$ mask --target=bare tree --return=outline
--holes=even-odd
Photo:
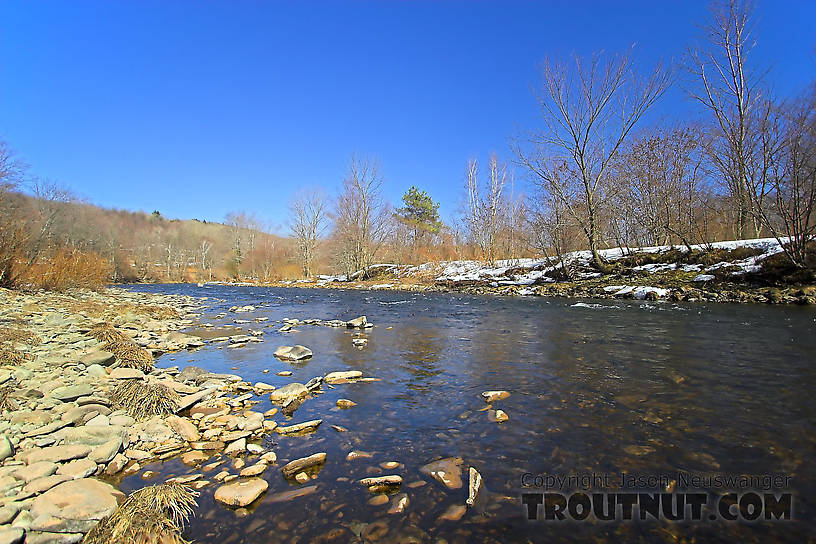
[[[622,150],[615,162],[614,171],[614,194],[611,198],[615,230],[620,238],[619,245],[634,242],[638,245],[661,245],[680,241],[690,249],[694,226],[701,207],[701,197],[704,191],[703,156],[701,140],[697,131],[689,127],[650,129]]]
[[[735,236],[742,238],[749,234],[758,235],[760,228],[758,219],[763,202],[768,171],[772,160],[767,154],[774,151],[762,142],[771,108],[763,88],[764,73],[753,69],[748,61],[756,44],[753,29],[753,0],[720,0],[712,3],[712,20],[705,30],[708,47],[691,50],[689,54],[689,68],[699,83],[699,89],[691,93],[713,116],[714,122],[708,148],[710,157],[731,198],[734,215]]]
[[[630,52],[612,57],[597,53],[587,60],[575,55],[568,62],[545,60],[543,67],[543,88],[539,101],[545,128],[531,137],[532,150],[528,152],[517,146],[519,161],[528,168],[541,189],[558,199],[584,232],[596,266],[601,269],[607,268],[597,251],[602,229],[600,222],[604,206],[605,190],[612,161],[634,126],[662,95],[671,83],[671,74],[659,65],[645,78],[636,77]]]
[[[383,179],[380,174],[378,164],[374,161],[352,157],[348,173],[343,182],[343,189],[337,200],[335,228],[335,234],[339,247],[339,261],[349,274],[361,270],[364,276],[386,239],[391,229],[391,216],[390,207],[382,196]]]
[[[478,173],[478,163],[475,158],[468,161],[465,175],[467,199],[467,207],[465,211],[465,224],[472,240],[478,247],[484,259],[491,264],[496,258],[499,233],[503,223],[507,217],[509,209],[509,203],[503,194],[508,177],[506,164],[500,163],[496,155],[491,155],[488,168],[488,179],[484,191],[480,191],[480,183]]]
[[[327,200],[323,192],[317,189],[301,191],[290,203],[290,227],[297,244],[304,275],[307,278],[311,276],[311,269],[318,241],[328,225],[328,209]]]
[[[28,236],[19,216],[19,195],[15,194],[22,177],[25,166],[5,142],[0,139],[0,286],[7,287],[13,286],[16,281],[20,271],[18,263],[28,242]]]
[[[787,256],[794,265],[801,268],[807,268],[808,246],[816,235],[816,86],[812,86],[808,94],[780,108],[784,112],[780,117],[780,122],[763,131],[763,140],[772,142],[775,150],[771,155],[774,164],[768,169],[767,183],[763,184],[764,192],[773,202],[772,206],[767,207],[754,203],[758,219],[779,242]]]

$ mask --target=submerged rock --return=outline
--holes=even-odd
[[[463,485],[461,476],[463,461],[462,457],[450,457],[429,463],[420,468],[420,472],[432,477],[444,485],[449,489],[460,489]]]

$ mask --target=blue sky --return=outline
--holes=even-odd
[[[387,195],[394,202],[413,183],[440,201],[444,218],[455,212],[462,193],[464,165],[470,156],[485,160],[491,151],[509,159],[508,137],[539,126],[532,88],[537,82],[536,65],[546,56],[623,50],[636,42],[638,64],[647,68],[659,59],[680,58],[707,16],[707,3],[694,1],[382,1],[264,2],[248,1],[0,1],[0,134],[31,166],[31,174],[60,181],[91,202],[108,207],[161,212],[170,217],[222,220],[227,211],[248,210],[284,230],[288,199],[298,187],[317,185],[335,193],[353,153],[379,158]],[[757,62],[770,67],[774,87],[781,95],[797,91],[816,76],[816,2],[759,0]],[[659,103],[648,122],[692,118],[699,114],[680,88],[675,88]]]

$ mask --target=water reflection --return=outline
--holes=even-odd
[[[304,437],[271,436],[281,463],[320,451],[328,452],[328,461],[313,484],[316,492],[287,502],[272,501],[292,488],[277,468],[266,473],[270,491],[250,511],[229,511],[212,502],[212,488],[204,488],[200,511],[186,535],[200,542],[271,542],[356,541],[363,530],[368,541],[381,532],[380,542],[398,541],[513,542],[539,541],[545,530],[549,541],[581,540],[650,542],[701,541],[806,541],[814,531],[814,459],[815,311],[799,307],[671,305],[606,301],[594,307],[573,307],[574,301],[433,295],[218,287],[204,290],[222,300],[206,311],[211,317],[235,305],[254,304],[256,313],[227,315],[216,324],[234,324],[235,318],[252,320],[248,328],[264,328],[264,342],[239,349],[208,346],[196,353],[162,357],[160,365],[190,360],[215,372],[237,372],[250,381],[263,381],[278,386],[333,371],[357,369],[381,382],[342,385],[304,403],[291,418],[292,423],[320,417],[326,421],[315,434]],[[519,502],[522,473],[633,472],[664,474],[679,470],[744,474],[791,473],[796,500],[796,521],[769,523],[575,523],[559,525],[526,522]],[[467,490],[450,490],[420,474],[419,468],[435,458],[458,455],[481,472],[491,494],[488,506],[455,522],[437,519],[452,504],[463,504]],[[410,503],[404,515],[387,515],[388,506],[369,506],[370,494],[354,481],[381,472],[380,462],[399,461]],[[351,344],[355,331],[303,325],[290,333],[277,333],[282,318],[349,319],[363,314],[379,326],[364,333],[370,342],[361,351]],[[489,421],[479,394],[491,388],[509,389],[511,396],[497,404],[510,415],[510,421],[500,425]],[[282,363],[270,355],[279,344],[309,346],[316,355],[304,364]],[[164,475],[196,472],[175,461],[155,466]],[[200,294],[187,286],[144,286],[139,289]],[[349,398],[358,404],[348,411],[334,408],[337,398]],[[352,449],[373,453],[372,459],[345,460]],[[136,475],[122,483],[127,489],[145,485]],[[293,371],[291,379],[275,376],[278,370]],[[332,431],[331,424],[347,427],[346,434]],[[270,407],[266,400],[256,410]]]

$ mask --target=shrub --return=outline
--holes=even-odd
[[[62,249],[51,258],[44,262],[36,263],[24,270],[18,283],[22,283],[36,288],[54,291],[64,291],[71,288],[87,288],[99,290],[105,286],[111,273],[111,267],[108,261],[96,253],[67,249]]]

